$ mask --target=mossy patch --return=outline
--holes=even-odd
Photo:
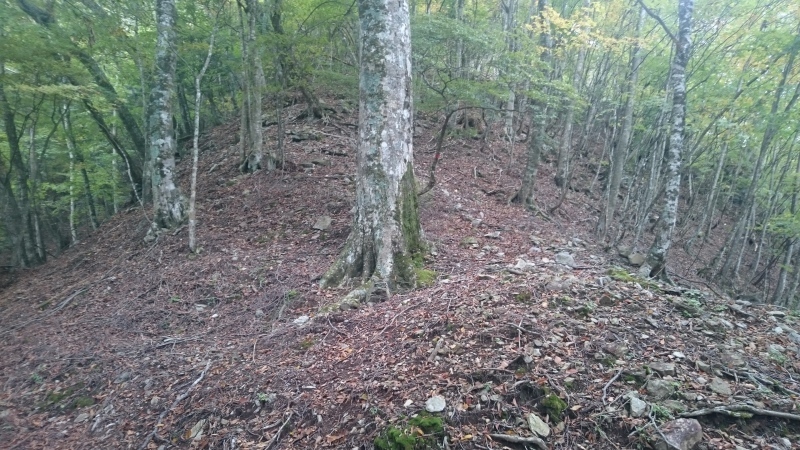
[[[76,408],[81,408],[90,406],[94,405],[94,401],[93,397],[79,396],[72,403],[72,405]]]
[[[549,394],[543,398],[540,405],[544,408],[551,420],[558,422],[561,420],[561,416],[567,407],[567,403],[555,394]]]
[[[444,433],[444,423],[442,418],[423,413],[409,419],[406,426],[401,427],[395,426],[390,426],[374,440],[374,447],[379,450],[404,450],[431,449],[440,448],[438,444],[441,440]]]
[[[530,302],[532,298],[532,293],[529,291],[525,291],[515,294],[514,298],[514,300],[520,303],[525,303],[525,304]]]
[[[417,284],[418,287],[427,287],[433,285],[437,278],[437,274],[435,271],[422,268],[416,268],[415,272]]]
[[[637,283],[641,286],[646,289],[657,291],[661,289],[656,282],[641,278],[630,273],[624,269],[619,267],[613,267],[608,269],[607,274],[614,280],[622,282],[628,282]]]

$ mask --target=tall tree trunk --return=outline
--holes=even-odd
[[[175,162],[175,153],[176,145],[173,126],[175,77],[177,56],[175,51],[176,39],[175,29],[177,16],[175,0],[156,0],[157,33],[155,87],[152,94],[151,137],[150,157],[153,162],[152,185],[154,200],[154,225],[158,227],[171,228],[176,226],[184,220],[185,212],[185,201],[176,183]]]
[[[265,160],[263,151],[264,141],[262,123],[262,99],[265,86],[265,78],[259,49],[257,45],[258,23],[260,16],[260,4],[255,0],[247,0],[245,14],[247,25],[244,30],[243,44],[246,48],[246,66],[243,72],[244,83],[247,85],[246,94],[247,99],[246,140],[247,149],[240,167],[241,172],[252,172],[262,168],[272,171],[275,167],[275,160],[270,153]]]
[[[625,85],[625,104],[622,127],[617,144],[612,148],[611,169],[606,190],[606,199],[605,210],[601,213],[597,228],[597,236],[602,241],[606,240],[609,225],[611,225],[616,208],[625,163],[629,149],[633,128],[633,117],[638,76],[638,70],[641,63],[641,54],[638,42],[646,15],[644,10],[640,8],[639,20],[637,22],[631,56],[630,72]]]
[[[25,205],[27,201],[27,182],[26,169],[22,163],[20,147],[20,136],[16,127],[14,112],[11,108],[5,95],[4,85],[0,83],[0,109],[2,109],[4,127],[10,152],[10,167],[3,167],[4,158],[0,158],[0,173],[2,184],[2,190],[6,198],[5,202],[7,214],[6,219],[6,228],[11,240],[12,252],[12,265],[16,267],[28,267],[32,262],[33,255],[29,254],[30,244],[30,237],[27,233],[28,229],[25,211]],[[12,170],[17,170],[17,177],[20,181],[18,187],[20,199],[18,199],[13,187]],[[5,63],[0,56],[0,82],[5,72]]]
[[[679,0],[678,10],[679,24],[675,55],[672,66],[671,82],[673,91],[672,126],[670,137],[670,145],[667,160],[667,175],[664,207],[661,214],[654,241],[648,252],[648,263],[651,267],[651,276],[660,276],[666,279],[666,257],[672,242],[673,233],[676,221],[680,188],[682,157],[684,142],[686,107],[686,69],[689,60],[691,45],[691,24],[694,5],[694,0]]]
[[[539,100],[531,101],[530,108],[530,127],[527,151],[527,159],[522,178],[522,185],[511,201],[515,203],[519,203],[529,208],[534,208],[534,194],[539,162],[546,135],[547,115],[547,105]],[[545,69],[543,77],[548,80],[550,76],[550,58],[551,40],[548,32],[542,32],[540,38],[541,54],[540,58]],[[548,0],[538,0],[538,10],[540,14],[548,5]]]
[[[66,104],[63,106],[64,112],[62,119],[62,123],[65,135],[65,139],[70,155],[70,177],[73,178],[73,169],[74,161],[78,162],[83,183],[84,193],[86,198],[90,221],[92,229],[96,230],[99,226],[96,209],[87,170],[86,171],[85,162],[82,151],[77,146],[72,129],[69,106]],[[73,184],[74,182],[70,181],[70,194],[71,202],[75,201],[72,194]]]
[[[322,286],[332,286],[351,279],[360,279],[365,285],[351,292],[348,297],[361,300],[376,288],[386,289],[388,294],[398,287],[413,287],[416,280],[412,257],[424,250],[418,216],[413,166],[412,133],[413,119],[412,115],[410,29],[407,0],[358,0],[360,31],[360,72],[359,139],[357,159],[356,204],[352,228],[344,249],[322,280]]]
[[[197,180],[199,153],[200,117],[202,95],[201,86],[201,82],[209,65],[213,52],[213,48],[217,30],[216,18],[215,22],[209,42],[209,46],[206,58],[200,71],[195,78],[195,99],[192,156],[192,166],[190,196],[188,212],[188,221],[189,247],[192,252],[197,252],[196,239],[196,208]]]
[[[783,262],[780,267],[777,284],[771,301],[776,304],[784,304],[784,294],[787,283],[788,275],[792,270],[791,264],[795,249],[797,238],[796,236],[791,236],[785,252]],[[797,212],[798,198],[800,194],[800,183],[798,183],[798,177],[800,177],[800,158],[797,158],[797,162],[795,168],[795,176],[792,180],[792,195],[790,209],[791,216],[795,217]]]

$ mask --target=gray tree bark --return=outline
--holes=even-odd
[[[359,137],[357,155],[356,207],[351,230],[343,251],[323,278],[322,286],[332,286],[351,280],[362,280],[363,286],[351,292],[348,296],[361,299],[377,288],[386,289],[388,296],[397,287],[414,287],[416,280],[412,259],[424,250],[417,210],[417,199],[413,174],[410,28],[408,4],[406,0],[358,0],[360,30]]]
[[[153,166],[151,179],[154,201],[154,226],[161,228],[173,228],[184,220],[186,207],[185,200],[176,184],[175,163],[174,157],[176,146],[173,127],[174,105],[174,92],[177,55],[175,50],[176,40],[175,28],[177,16],[175,0],[156,0],[157,29],[155,87],[152,94],[150,156]]]
[[[542,148],[546,139],[547,111],[547,105],[540,101],[531,101],[530,110],[531,116],[526,165],[522,177],[522,185],[511,201],[529,208],[534,208],[534,197],[535,185]],[[551,40],[549,34],[545,32],[540,35],[541,54],[540,58],[545,69],[544,78],[549,80],[550,74],[550,60]],[[549,0],[538,0],[538,10],[540,14],[548,6]]]
[[[671,82],[673,91],[672,126],[670,137],[670,145],[667,157],[667,175],[664,207],[657,227],[655,239],[648,252],[648,263],[651,267],[651,276],[660,276],[666,278],[666,257],[672,242],[672,238],[677,216],[678,203],[680,191],[682,156],[684,144],[684,139],[686,108],[686,69],[689,60],[691,45],[691,24],[694,5],[694,0],[679,0],[678,10],[679,26],[678,35],[675,42],[676,50],[672,66]]]
[[[611,170],[606,191],[606,201],[605,210],[600,216],[597,229],[598,238],[602,241],[606,240],[608,228],[613,220],[614,213],[617,206],[617,200],[621,183],[625,161],[627,156],[633,129],[633,118],[636,90],[638,79],[638,69],[641,62],[641,54],[638,42],[645,16],[644,10],[640,8],[640,13],[634,37],[636,40],[631,51],[631,69],[625,87],[625,104],[622,129],[617,144],[612,150],[611,163]]]

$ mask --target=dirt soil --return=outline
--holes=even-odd
[[[323,122],[294,121],[287,126],[287,171],[239,174],[235,124],[217,128],[205,138],[200,158],[198,216],[199,255],[188,252],[186,227],[161,233],[155,241],[146,242],[149,210],[131,206],[48,264],[16,274],[15,282],[0,289],[0,447],[10,449],[170,449],[175,448],[252,449],[371,448],[380,435],[397,448],[495,449],[537,447],[527,420],[533,413],[551,426],[541,449],[636,449],[659,437],[664,422],[682,415],[699,419],[705,435],[700,445],[710,449],[800,449],[797,317],[786,311],[732,300],[702,283],[670,288],[639,278],[623,257],[594,243],[591,233],[599,211],[599,194],[570,192],[561,208],[546,219],[507,202],[517,189],[524,143],[515,144],[515,160],[510,159],[507,142],[492,138],[485,144],[467,136],[449,139],[437,171],[437,186],[420,200],[421,221],[432,250],[424,266],[436,274],[433,284],[355,309],[324,314],[319,310],[345,295],[348,289],[320,290],[318,280],[341,249],[349,230],[354,187],[356,120],[341,104],[330,102],[338,112]],[[435,118],[419,120],[415,142],[417,180],[425,184],[437,127]],[[536,197],[543,210],[557,201],[551,164],[543,163]],[[442,428],[420,425],[430,398],[443,397]],[[670,270],[689,280],[697,260],[676,252]],[[650,412],[636,418],[629,410],[632,395],[648,401]],[[660,400],[647,386],[654,379],[666,380],[673,390]],[[575,258],[571,266],[556,263],[556,255],[565,251]],[[333,219],[329,229],[312,228],[322,215]],[[183,182],[188,180],[188,157],[179,165]],[[411,448],[397,443],[409,437]]]

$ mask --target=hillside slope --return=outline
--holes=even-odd
[[[596,210],[592,199],[573,193],[549,222],[506,204],[519,179],[497,141],[481,153],[478,141],[452,139],[438,168],[438,186],[421,200],[421,219],[433,251],[425,266],[437,274],[429,286],[350,310],[319,313],[347,291],[320,290],[316,282],[339,251],[348,233],[353,189],[355,120],[340,109],[327,125],[289,124],[288,172],[239,175],[233,128],[218,128],[207,138],[201,155],[198,237],[202,250],[198,256],[188,253],[185,228],[161,234],[155,242],[145,242],[148,212],[133,207],[103,225],[93,236],[46,265],[21,273],[15,283],[0,292],[0,440],[5,448],[240,448],[372,448],[377,436],[387,449],[411,445],[450,448],[641,448],[647,436],[656,441],[671,433],[667,421],[684,414],[701,420],[705,448],[799,448],[798,318],[783,311],[718,297],[712,290],[665,288],[629,274],[624,259],[593,244],[589,233]],[[422,181],[427,171],[436,124],[421,121],[416,143],[417,173]],[[542,166],[539,198],[552,205],[558,193],[548,191],[551,178],[548,165]],[[528,422],[542,429],[532,414],[550,424],[550,434],[537,443]],[[421,414],[434,396],[445,408],[431,416]]]

